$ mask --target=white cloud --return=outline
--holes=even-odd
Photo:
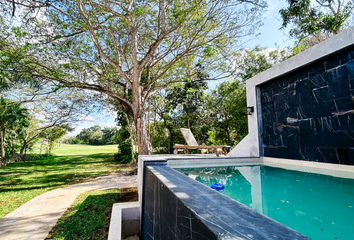
[[[80,121],[95,121],[95,119],[90,115],[80,115],[79,118]]]
[[[113,127],[116,127],[116,125],[114,124],[104,122],[100,122],[99,125],[99,126],[103,128],[106,127],[111,127],[109,128]]]

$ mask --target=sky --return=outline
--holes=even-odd
[[[289,39],[285,31],[279,30],[281,26],[279,10],[286,6],[286,1],[282,0],[268,0],[268,7],[267,11],[264,15],[263,24],[258,30],[257,33],[259,33],[258,37],[253,39],[249,40],[246,45],[247,47],[251,48],[257,45],[268,48],[273,48],[278,47],[282,48],[293,45],[293,40]],[[76,127],[74,131],[67,134],[70,136],[75,136],[80,133],[81,129],[92,127],[90,126],[98,125],[102,127],[113,127],[117,124],[115,124],[116,113],[108,113],[103,111],[99,113],[94,113],[86,117],[87,121],[78,122]]]
[[[281,48],[288,46],[293,46],[294,41],[287,36],[287,31],[279,30],[282,24],[281,19],[279,12],[280,9],[286,6],[286,1],[282,0],[268,0],[268,8],[263,21],[264,25],[259,28],[258,32],[260,33],[258,37],[248,42],[248,47],[253,47],[259,45],[263,47],[274,48],[277,46]]]

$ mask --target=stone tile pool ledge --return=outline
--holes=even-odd
[[[262,158],[216,158],[212,156],[199,155],[177,158],[171,155],[157,156],[139,157],[139,193],[142,215],[140,226],[140,239],[197,239],[309,239],[309,238],[264,215],[257,212],[234,200],[202,184],[175,170],[171,166],[177,166],[182,164],[195,165],[205,164],[210,165],[231,165],[239,163],[254,164],[263,162]]]

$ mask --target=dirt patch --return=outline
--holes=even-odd
[[[131,202],[138,201],[138,195],[137,191],[132,191],[124,193],[120,200],[120,202]]]
[[[137,195],[137,188],[122,188],[120,191],[120,193],[135,192],[136,192]]]
[[[128,176],[137,175],[137,171],[138,169],[136,166],[135,168],[129,171],[124,172],[123,174],[124,176]]]

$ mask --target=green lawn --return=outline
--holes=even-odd
[[[22,162],[11,163],[4,167],[0,167],[0,218],[1,218],[21,205],[38,195],[53,189],[58,188],[70,184],[82,182],[86,180],[94,178],[98,176],[114,172],[130,170],[132,167],[124,167],[113,161],[113,152],[116,151],[113,146],[99,148],[86,146],[80,149],[83,145],[64,145],[55,151],[62,154],[66,153],[66,156],[53,156]],[[111,153],[91,154],[99,152],[100,148],[102,152],[111,150]],[[72,153],[68,150],[73,146]]]
[[[112,206],[114,203],[135,201],[139,200],[136,187],[131,189],[122,189],[100,190],[90,191],[80,194],[71,206],[58,221],[56,225],[49,234],[46,239],[64,240],[65,239],[87,239],[104,240],[108,238],[108,232]]]
[[[118,145],[109,145],[97,146],[78,144],[57,144],[53,151],[53,154],[58,155],[87,155],[99,153],[116,153],[117,151]],[[39,152],[39,147],[40,146],[36,145],[33,152],[34,153],[38,154]],[[44,153],[44,151],[41,152]]]

